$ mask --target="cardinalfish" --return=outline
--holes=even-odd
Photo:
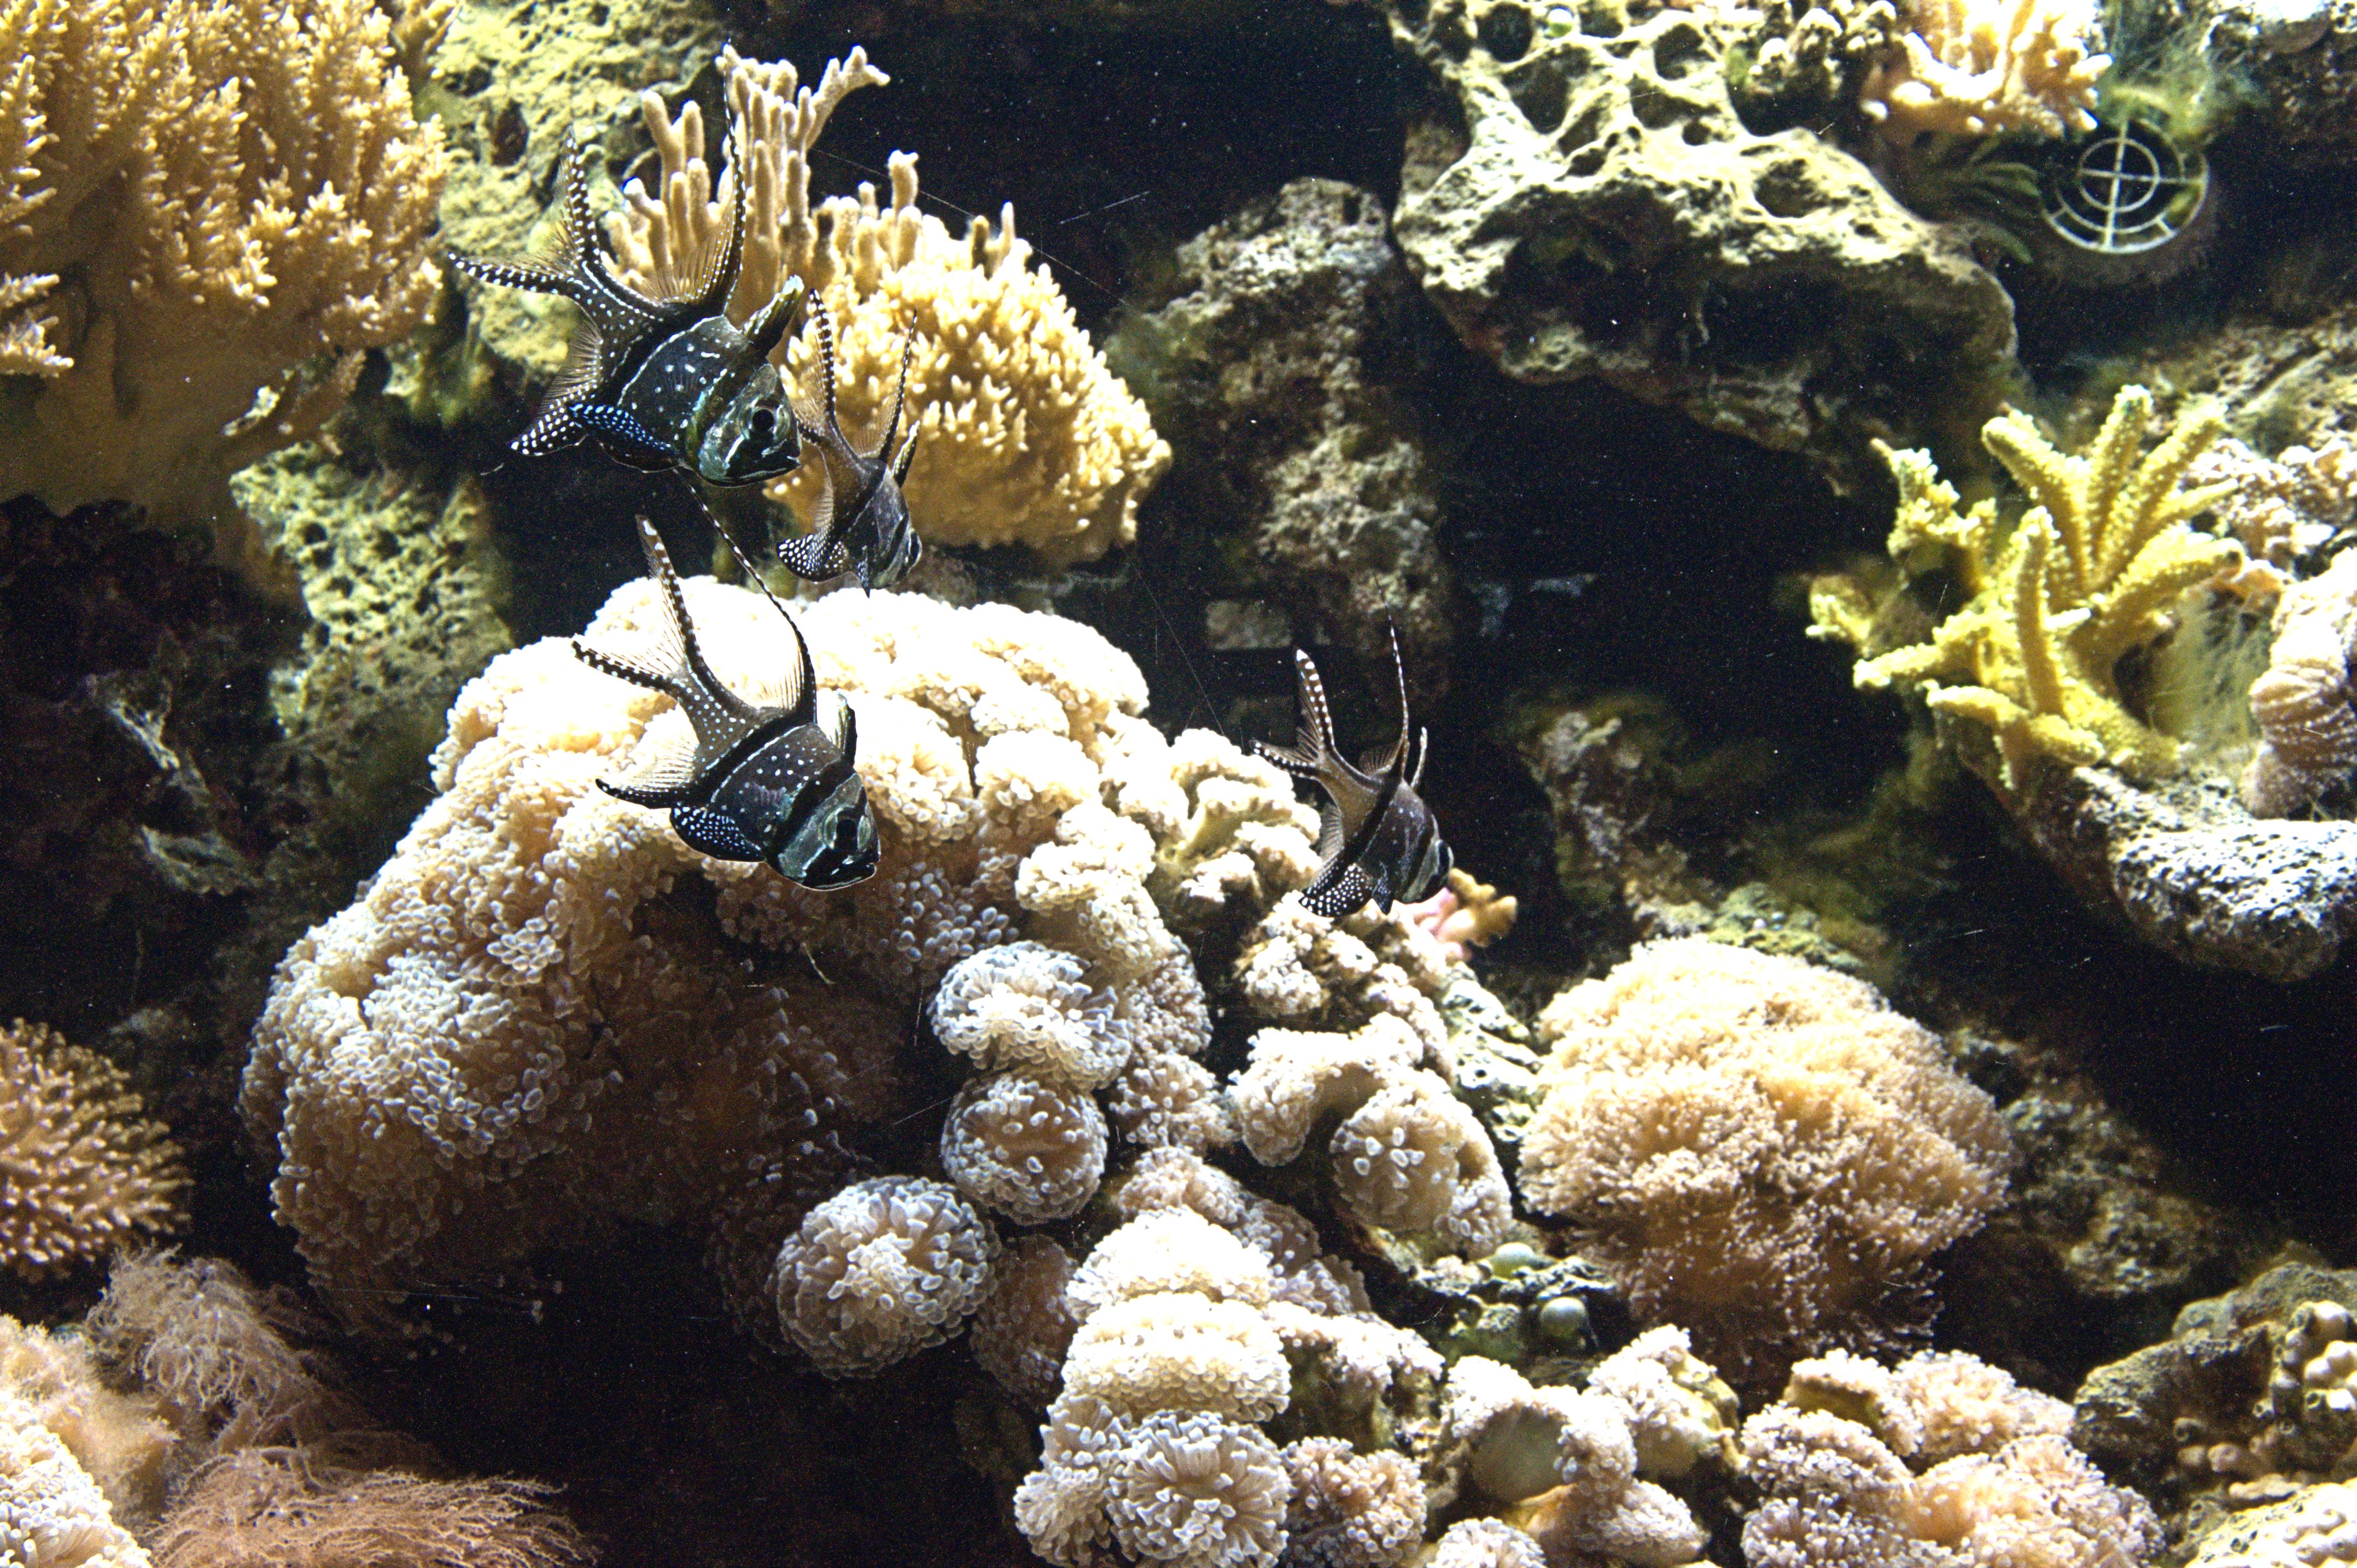
[[[576,655],[596,670],[672,697],[687,717],[694,738],[692,747],[651,747],[626,778],[597,782],[606,792],[630,803],[669,811],[673,828],[689,846],[718,860],[765,862],[796,884],[822,891],[849,886],[872,875],[878,865],[877,828],[855,765],[856,740],[854,714],[839,694],[829,692],[823,717],[807,645],[791,615],[770,596],[792,636],[793,651],[774,704],[748,703],[720,681],[705,660],[667,550],[647,518],[640,517],[636,525],[662,610],[662,628],[651,649],[626,655],[573,641]],[[746,574],[769,595],[748,566]]]
[[[587,148],[576,139],[566,153],[564,233],[554,255],[527,262],[492,261],[452,252],[447,257],[459,271],[486,283],[565,297],[581,311],[568,359],[531,425],[512,445],[517,453],[540,456],[588,438],[627,466],[649,471],[686,470],[718,487],[745,487],[791,472],[801,461],[800,433],[781,376],[769,357],[798,317],[803,287],[791,283],[740,328],[724,312],[742,264],[745,224],[744,181],[737,180],[726,243],[707,252],[694,275],[663,274],[656,294],[643,294],[617,279],[597,241],[588,190]]]
[[[779,545],[780,560],[800,578],[823,582],[855,569],[863,588],[886,588],[899,581],[921,559],[922,546],[911,525],[903,489],[915,446],[914,432],[894,451],[902,421],[914,338],[906,339],[891,413],[877,446],[864,453],[845,435],[837,418],[835,339],[831,317],[823,303],[813,300],[812,312],[818,333],[817,397],[797,396],[793,410],[802,440],[819,454],[823,487],[805,533]]]
[[[1390,748],[1377,747],[1355,765],[1339,754],[1321,677],[1308,653],[1295,650],[1301,713],[1297,746],[1290,747],[1257,743],[1259,754],[1294,776],[1315,783],[1324,794],[1318,846],[1321,869],[1301,897],[1309,910],[1340,920],[1372,901],[1387,913],[1395,900],[1414,904],[1431,897],[1445,883],[1454,859],[1418,789],[1427,752],[1427,736],[1410,718],[1404,661],[1395,627],[1390,637],[1400,695],[1401,732]]]

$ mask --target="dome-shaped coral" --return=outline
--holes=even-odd
[[[985,1296],[999,1246],[987,1220],[946,1187],[917,1177],[891,1176],[855,1183],[812,1211],[780,1251],[771,1283],[781,1326],[822,1370],[835,1376],[866,1376],[956,1334]]]
[[[984,950],[954,965],[943,975],[931,1004],[934,1029],[942,1045],[987,1069],[1023,1070],[1042,1080],[1093,1090],[1110,1082],[1128,1061],[1133,1040],[1116,1023],[1112,993],[1092,983],[1088,963],[1073,954],[1033,941],[1017,941]]]
[[[1292,1380],[1282,1342],[1257,1309],[1239,1302],[1213,1301],[1191,1293],[1163,1293],[1120,1301],[1091,1315],[1075,1335],[1064,1369],[1064,1386],[1070,1392],[1094,1396],[1123,1413],[1134,1415],[1162,1410],[1208,1411],[1254,1421],[1265,1419],[1286,1407]]]
[[[1058,1243],[1043,1236],[1028,1235],[1010,1241],[997,1264],[994,1289],[974,1317],[969,1340],[978,1363],[1014,1398],[1036,1410],[1049,1404],[1060,1388],[1062,1366],[1077,1321],[1065,1297],[1072,1274],[1071,1259]]]
[[[1136,1423],[1110,1470],[1108,1512],[1117,1541],[1136,1559],[1192,1568],[1265,1568],[1284,1550],[1290,1483],[1277,1449],[1256,1430],[1213,1415],[1162,1410]]]
[[[160,1123],[139,1119],[144,1103],[119,1069],[91,1051],[68,1045],[50,1029],[21,1021],[0,1032],[0,1263],[31,1278],[61,1272],[71,1263],[95,1259],[139,1232],[167,1229],[179,1218],[175,1194],[187,1183],[178,1151]]]
[[[943,1171],[963,1194],[1024,1224],[1040,1223],[1075,1214],[1094,1193],[1104,1166],[1107,1135],[1103,1114],[1087,1092],[1053,1087],[1013,1072],[972,1079],[953,1100],[941,1134]]]
[[[1975,1229],[2002,1196],[2010,1147],[1991,1101],[1950,1069],[1938,1040],[1861,982],[1792,959],[1694,940],[1648,944],[1608,976],[1570,988],[1542,1013],[1540,1032],[1555,1048],[1541,1080],[1545,1097],[1525,1131],[1519,1181],[1533,1208],[1576,1220],[1592,1235],[1589,1251],[1616,1272],[1641,1314],[1687,1326],[1699,1353],[1738,1380],[1776,1387],[1796,1357],[1848,1340],[1870,1347],[1916,1328],[1905,1308],[1931,1255]]]

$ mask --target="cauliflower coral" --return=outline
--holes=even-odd
[[[1578,1223],[1642,1316],[1687,1326],[1701,1354],[1743,1384],[1772,1386],[1797,1356],[1843,1343],[1870,1347],[1903,1338],[1932,1255],[1976,1228],[2002,1196],[2010,1147],[1992,1101],[1953,1072],[1935,1036],[1889,1008],[1870,985],[1794,959],[1690,940],[1648,944],[1608,975],[1565,991],[1541,1014],[1540,1034],[1555,1049],[1541,1079],[1544,1098],[1524,1133],[1520,1181],[1528,1204]]]

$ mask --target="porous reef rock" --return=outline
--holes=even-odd
[[[2203,37],[2210,60],[2220,74],[2247,86],[2246,101],[2239,107],[2261,120],[2271,160],[2305,168],[2344,166],[2357,159],[2357,6],[2347,0],[2219,0],[2193,10],[2208,12]]]
[[[1724,58],[1739,25],[1707,9],[1537,6],[1522,0],[1399,0],[1386,7],[1396,38],[1436,72],[1446,108],[1412,132],[1394,231],[1427,294],[1466,341],[1519,380],[1556,382],[1597,376],[1648,403],[1680,408],[1704,424],[1779,449],[1808,451],[1844,476],[1857,433],[1910,426],[1917,413],[1986,407],[2015,349],[2010,300],[1959,235],[1909,213],[1860,163],[1803,128],[1755,135],[1736,113]]]
[[[1200,982],[1164,917],[1235,901],[1247,917],[1308,878],[1316,861],[1283,776],[1205,731],[1167,741],[1141,717],[1144,683],[1130,660],[1078,624],[996,605],[958,609],[920,596],[834,594],[798,612],[821,684],[843,693],[858,719],[858,762],[879,826],[880,872],[854,889],[817,895],[758,864],[713,862],[686,848],[662,816],[601,793],[640,746],[679,743],[686,722],[669,699],[597,673],[556,638],[504,655],[460,694],[434,766],[439,791],[360,901],[296,943],[278,972],[243,1083],[247,1121],[280,1155],[274,1197],[324,1294],[362,1326],[385,1327],[401,1292],[476,1276],[543,1248],[638,1219],[703,1232],[728,1297],[759,1332],[778,1331],[771,1271],[790,1233],[853,1172],[837,1134],[896,1111],[896,1048],[912,1033],[918,999],[941,982],[944,1041],[987,1072],[1017,1072],[1070,1095],[1103,1094],[1107,1122],[1135,1146],[1206,1146],[1231,1137],[1214,1078],[1191,1058],[1210,1039]],[[785,655],[787,629],[763,596],[699,577],[683,589],[706,659],[748,701]],[[1019,1146],[967,1197],[1039,1213],[1071,1200],[1063,1177],[1026,1195]],[[658,614],[649,583],[620,588],[587,632],[591,642],[627,642]],[[961,1281],[960,1316],[980,1299],[979,1281]],[[1403,941],[1432,940],[1395,918]]]
[[[2178,1314],[2169,1338],[2093,1371],[2078,1390],[2072,1438],[2114,1475],[2146,1490],[2172,1509],[2218,1496],[2236,1505],[2283,1497],[2294,1485],[2344,1475],[2357,1448],[2357,1273],[2292,1260],[2278,1263],[2234,1292],[2190,1304]]]
[[[1450,636],[1451,574],[1437,536],[1443,508],[1410,404],[1405,344],[1411,312],[1420,308],[1376,195],[1335,180],[1303,178],[1241,209],[1179,247],[1168,302],[1126,320],[1107,345],[1107,356],[1144,391],[1160,430],[1194,460],[1171,483],[1200,494],[1200,510],[1243,520],[1250,548],[1239,553],[1306,639],[1314,628],[1372,659],[1388,660],[1385,623],[1396,624],[1419,672],[1437,671]]]

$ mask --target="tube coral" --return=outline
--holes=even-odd
[[[0,1263],[28,1278],[61,1273],[73,1263],[95,1259],[138,1233],[167,1230],[179,1220],[177,1195],[187,1182],[178,1150],[159,1122],[139,1119],[144,1104],[121,1070],[93,1052],[69,1045],[48,1028],[20,1020],[0,1033]]]
[[[218,485],[235,467],[314,432],[342,405],[361,366],[359,350],[394,342],[419,322],[439,283],[429,252],[446,162],[439,125],[416,123],[388,10],[367,0],[25,0],[0,12],[0,52],[16,63],[0,94],[0,372],[37,378],[0,426],[0,467],[8,494],[32,492],[59,512],[102,498],[233,512]]]

